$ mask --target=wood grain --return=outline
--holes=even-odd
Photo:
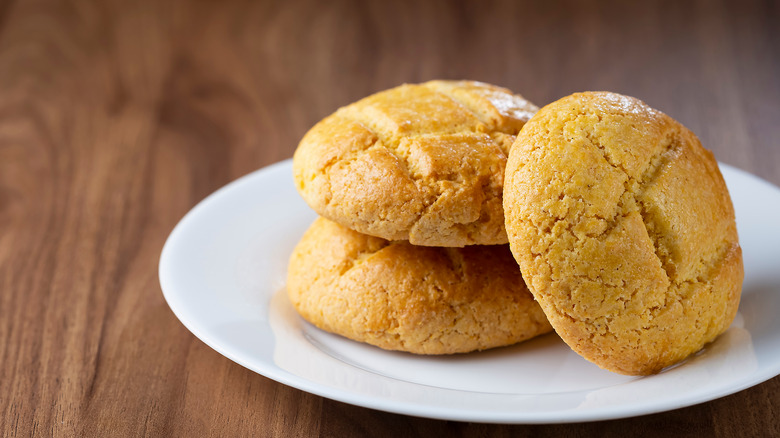
[[[773,1],[545,2],[483,1],[430,2],[334,1],[64,1],[34,0],[0,4],[0,435],[9,436],[635,436],[659,434],[681,436],[780,436],[780,378],[714,401],[679,410],[624,420],[567,425],[517,426],[458,423],[401,416],[338,403],[286,387],[236,365],[201,343],[178,322],[163,300],[157,278],[157,265],[163,242],[178,220],[202,198],[238,176],[291,156],[299,139],[311,125],[338,107],[373,92],[400,84],[435,78],[470,78],[507,86],[541,105],[575,91],[602,89],[631,94],[672,115],[694,131],[719,159],[780,185],[780,6]]]

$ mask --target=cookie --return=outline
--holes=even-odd
[[[391,240],[407,240],[416,245],[458,247],[475,244],[507,244],[502,205],[503,176],[508,150],[522,126],[537,109],[533,104],[505,89],[482,83],[463,81],[431,81],[422,84],[401,86],[375,94],[340,109],[314,126],[303,138],[294,154],[293,165],[295,184],[302,197],[318,214],[359,232]]]
[[[527,289],[507,245],[458,248],[417,247],[404,241],[391,241],[358,233],[320,217],[313,223],[295,249],[289,263],[287,289],[292,304],[305,319],[321,329],[385,349],[432,355],[468,352],[513,344],[552,330],[541,309]]]
[[[504,198],[507,230],[512,251],[531,290],[560,337],[580,355],[606,369],[623,374],[642,375],[655,373],[686,358],[725,331],[735,316],[740,299],[743,269],[733,206],[715,158],[690,131],[675,120],[634,98],[603,92],[573,94],[543,108],[524,127],[510,153],[506,171]]]

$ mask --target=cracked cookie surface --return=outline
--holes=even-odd
[[[404,241],[391,241],[358,233],[323,218],[318,218],[306,232],[292,254],[288,270],[287,292],[293,305],[304,318],[321,329],[386,349],[405,351],[420,354],[443,354],[462,353],[510,345],[553,330],[538,304],[528,290],[507,245],[450,248],[414,246]]]
[[[521,97],[505,89],[482,83],[467,81],[432,81],[421,84],[407,84],[375,94],[340,109],[317,124],[302,139],[294,155],[293,168],[296,187],[306,201],[318,214],[359,232],[391,240],[408,240],[415,245],[458,247],[477,244],[486,245],[507,243],[502,204],[503,179],[508,150],[520,129],[538,108]]]
[[[725,331],[735,317],[741,292],[743,268],[732,203],[714,157],[689,130],[671,118],[636,99],[614,93],[594,92],[573,94],[543,108],[524,127],[513,146],[507,163],[504,196],[507,231],[511,249],[531,290],[560,337],[578,353],[603,368],[623,374],[641,375],[655,373],[686,358]]]

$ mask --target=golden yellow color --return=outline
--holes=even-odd
[[[297,189],[309,205],[319,214],[356,231],[390,240],[407,240],[416,245],[457,247],[476,244],[507,244],[502,203],[503,178],[508,150],[522,126],[538,108],[521,97],[505,89],[482,83],[465,81],[431,81],[416,85],[404,85],[375,94],[340,109],[314,126],[304,137],[294,155],[293,168]]]
[[[673,119],[638,100],[611,92],[576,93],[542,108],[523,128],[511,150],[506,171],[504,202],[509,243],[529,287],[560,337],[582,356],[606,369],[625,374],[651,374],[678,362],[697,351],[728,328],[737,312],[744,270],[732,203],[713,155],[703,148],[695,135]]]
[[[398,350],[421,354],[442,354],[461,353],[513,344],[553,330],[550,324],[526,287],[507,245],[458,248],[439,248],[415,246],[403,241],[392,242],[358,233],[320,217],[307,231],[293,252],[289,263],[287,289],[292,304],[305,319],[321,329],[389,350]]]

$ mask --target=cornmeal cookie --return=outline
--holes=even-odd
[[[691,355],[728,328],[737,311],[744,271],[732,203],[713,155],[703,148],[695,135],[673,119],[634,98],[606,92],[576,93],[542,108],[523,129],[511,151],[507,166],[504,197],[507,231],[513,253],[531,290],[559,335],[580,355],[606,369],[620,373],[641,375],[654,373]]]
[[[507,245],[458,248],[440,248],[415,246],[403,241],[389,241],[355,232],[323,218],[319,218],[311,226],[293,252],[289,263],[287,289],[292,304],[305,319],[321,329],[389,350],[398,350],[421,354],[444,354],[468,352],[513,344],[553,330],[541,309],[527,289]]]
[[[294,156],[293,167],[296,186],[307,203],[319,214],[356,231],[391,240],[407,240],[416,245],[457,247],[475,244],[507,244],[502,205],[503,176],[508,150],[520,129],[538,108],[521,97],[505,89],[482,83],[462,81],[432,81],[417,85],[403,85],[368,97],[340,109],[314,126],[303,138]]]

